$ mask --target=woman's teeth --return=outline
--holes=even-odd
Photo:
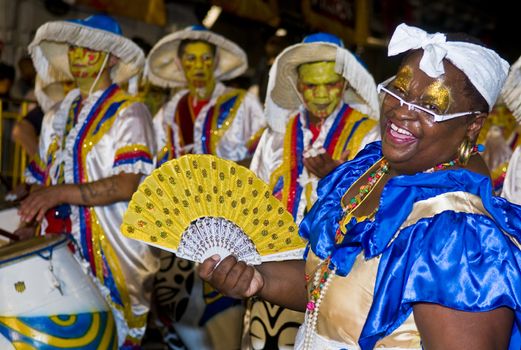
[[[410,132],[404,129],[399,127],[392,123],[390,123],[390,126],[392,130],[398,133],[408,136],[414,136]]]

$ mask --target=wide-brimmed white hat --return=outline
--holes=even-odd
[[[182,40],[200,40],[215,45],[216,49],[216,59],[215,78],[220,81],[232,79],[242,74],[247,69],[248,65],[246,53],[235,43],[218,34],[212,32],[201,26],[191,26],[182,30],[175,32],[164,37],[152,48],[147,58],[146,63],[145,74],[152,84],[158,85],[164,87],[172,87],[187,86],[186,78],[178,57],[178,48]]]
[[[501,93],[501,97],[503,101],[514,116],[516,118],[517,122],[521,124],[521,57],[510,67],[510,71],[508,75]]]
[[[276,130],[283,130],[285,123],[283,110],[290,111],[298,109],[302,102],[302,98],[297,90],[298,68],[302,64],[328,61],[335,62],[335,71],[346,79],[347,85],[343,98],[344,101],[374,119],[379,119],[379,104],[375,81],[373,77],[353,54],[345,48],[341,39],[329,33],[317,33],[308,36],[300,43],[288,47],[278,55],[271,69],[268,84],[266,103],[266,116],[271,127]]]
[[[35,81],[35,86],[34,91],[36,100],[41,108],[45,113],[51,109],[55,104],[63,100],[66,95],[67,90],[65,85],[71,80],[55,80],[44,82],[37,74]]]
[[[118,58],[118,62],[111,70],[111,78],[113,82],[118,83],[124,82],[139,73],[143,69],[145,60],[144,54],[140,47],[131,40],[123,36],[119,25],[113,18],[103,15],[94,15],[85,19],[47,22],[38,29],[33,40],[28,48],[33,60],[36,69],[43,81],[49,82],[55,79],[62,80],[73,79],[69,69],[68,54],[68,49],[72,45],[109,53]]]

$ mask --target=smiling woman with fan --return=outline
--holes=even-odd
[[[319,199],[301,224],[299,234],[309,241],[304,262],[269,262],[253,267],[232,257],[212,256],[200,266],[199,275],[225,294],[236,297],[257,296],[274,303],[306,312],[306,319],[296,339],[296,349],[477,349],[520,349],[521,343],[521,208],[493,195],[487,169],[474,144],[484,119],[494,104],[507,74],[508,64],[495,53],[463,35],[428,34],[421,29],[400,24],[389,43],[389,56],[407,52],[396,76],[379,85],[382,99],[381,131],[383,141],[370,144],[352,160],[340,166],[319,183]]]

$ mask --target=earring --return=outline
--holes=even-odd
[[[465,137],[465,138],[458,148],[458,161],[460,165],[465,166],[468,162],[473,152],[474,148],[474,143],[467,137]]]

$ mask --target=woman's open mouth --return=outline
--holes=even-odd
[[[410,131],[399,126],[390,121],[388,121],[386,131],[387,135],[391,142],[396,143],[407,143],[416,141],[417,139]]]

